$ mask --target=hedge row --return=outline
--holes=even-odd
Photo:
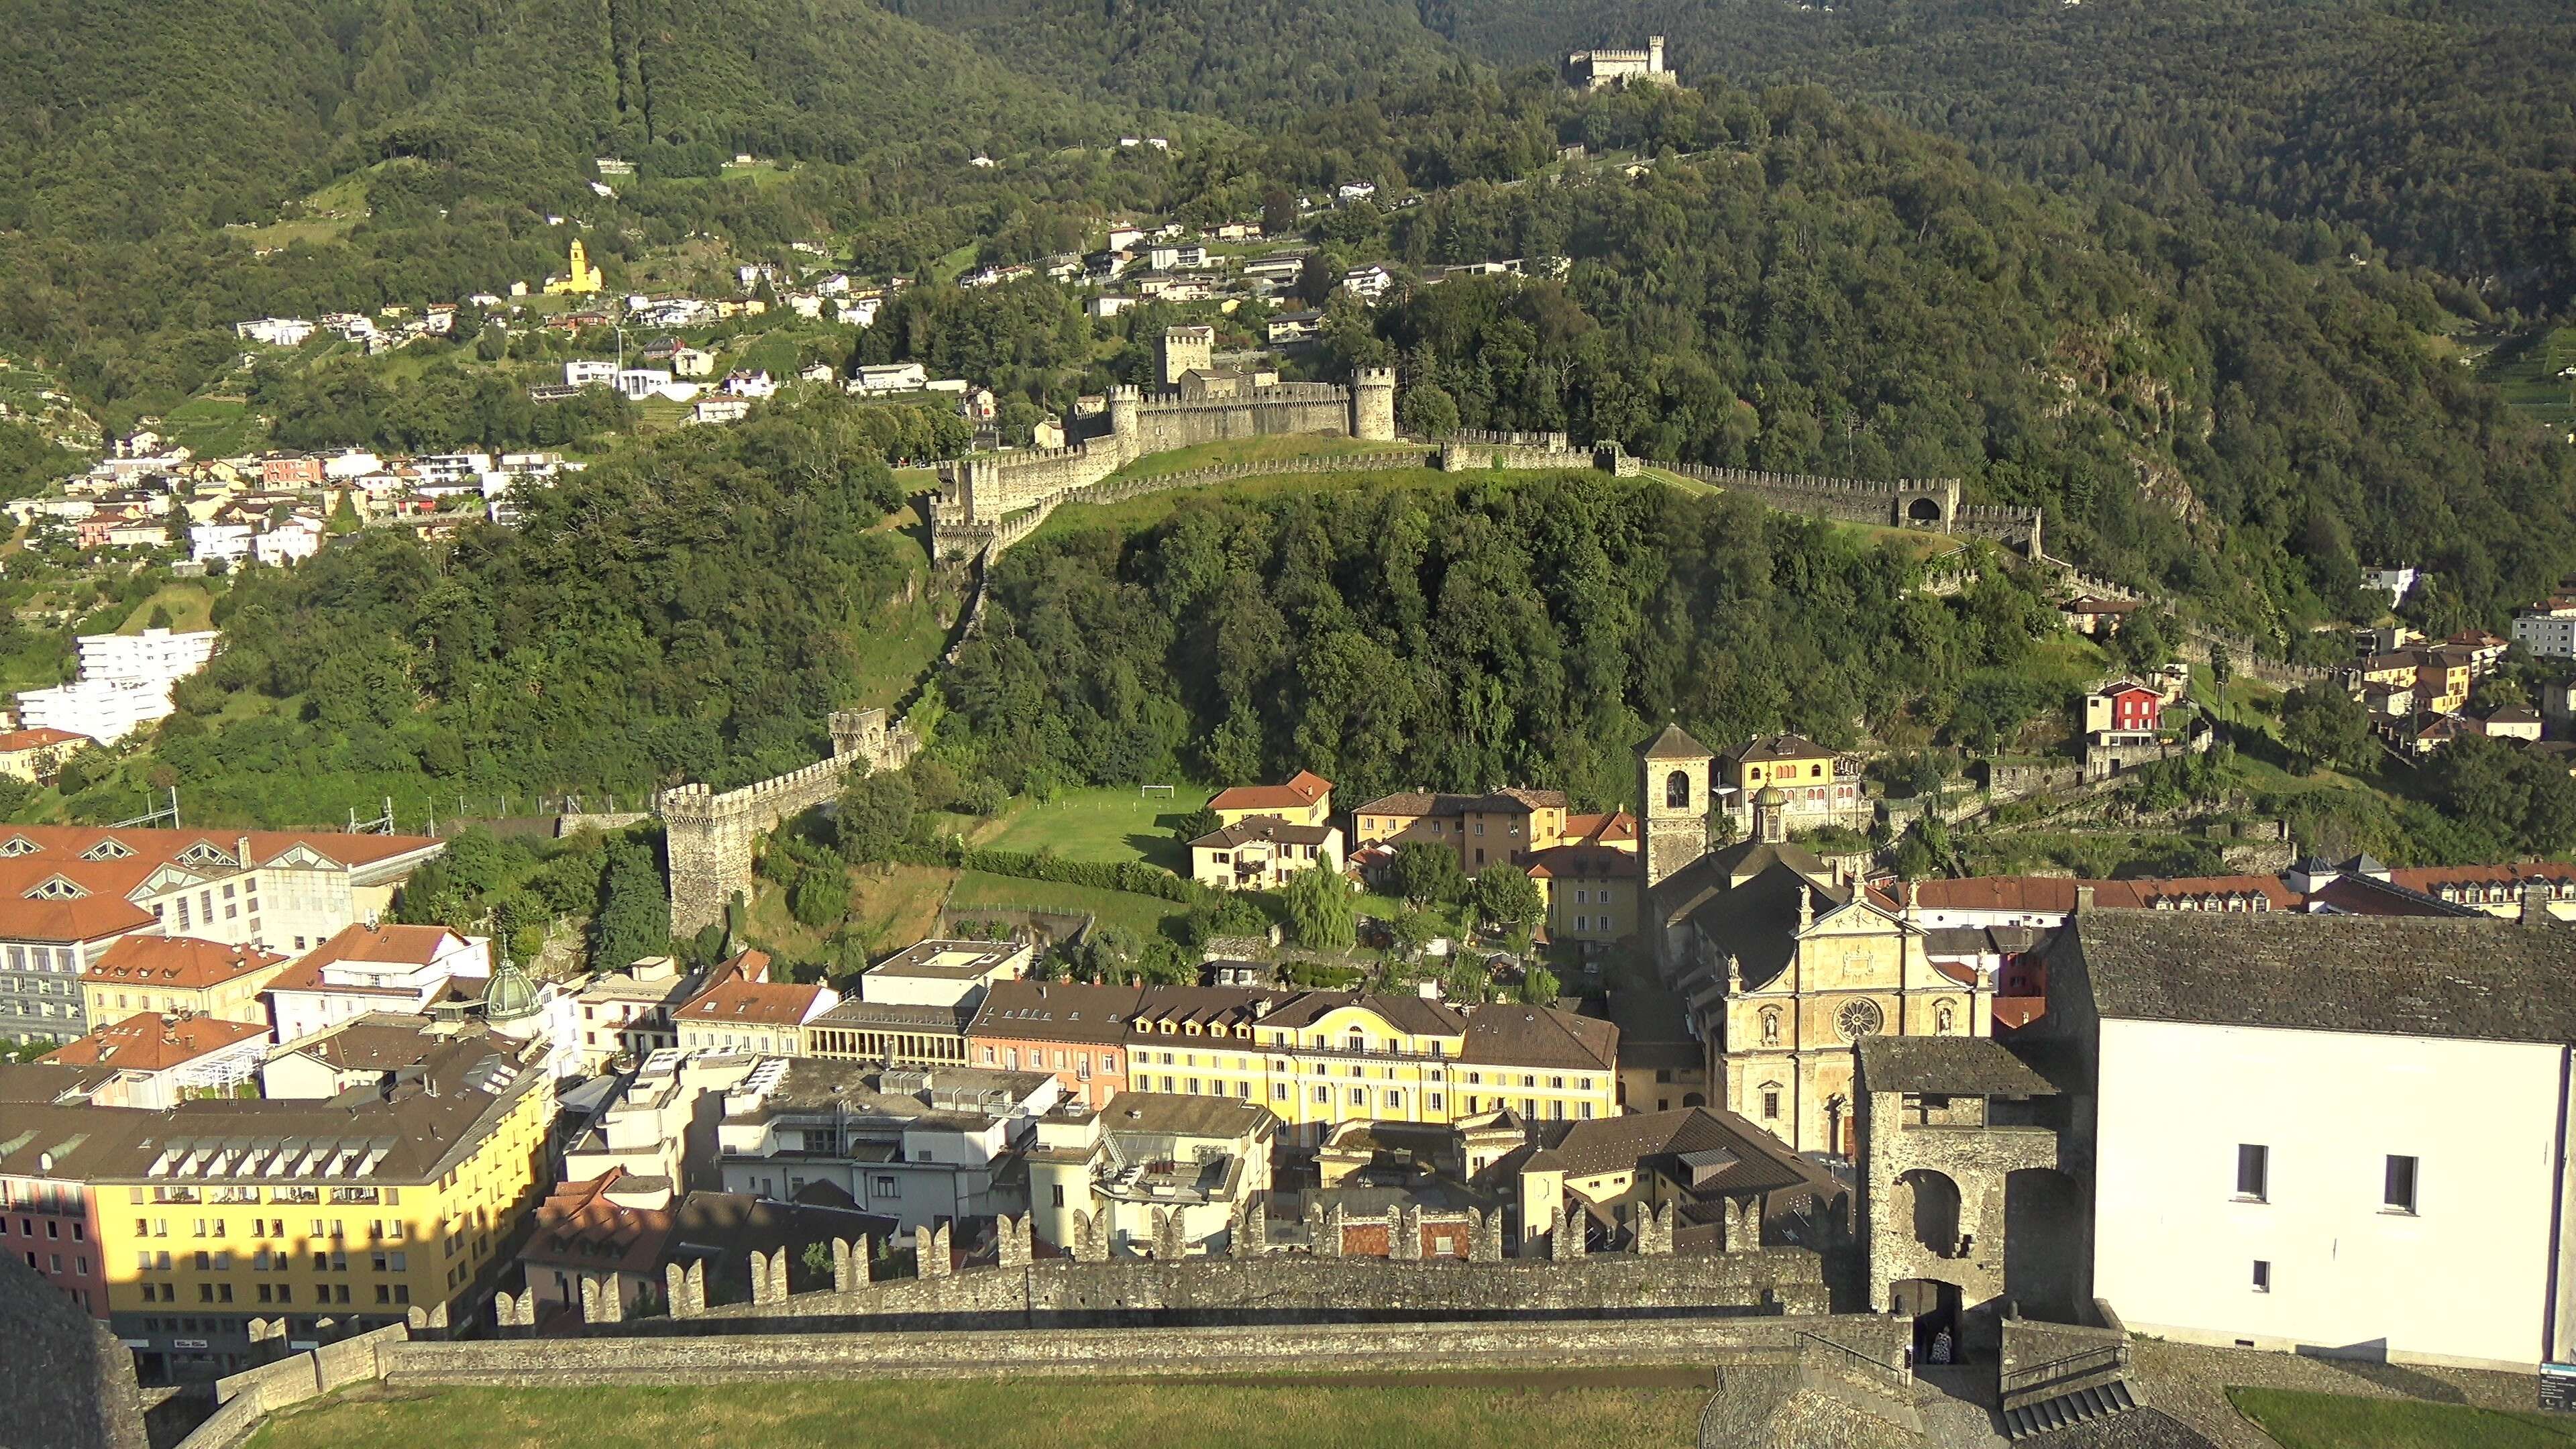
[[[932,846],[910,845],[896,853],[905,863],[946,866],[1008,876],[1148,895],[1188,905],[1196,905],[1208,896],[1206,889],[1167,870],[1137,860],[1118,863],[1072,860],[1054,856],[1002,850],[961,848],[953,839]]]

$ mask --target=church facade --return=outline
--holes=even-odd
[[[1708,849],[1709,777],[1714,754],[1676,726],[1638,750],[1648,873],[1645,931],[1662,979],[1681,996],[1727,1106],[1799,1150],[1849,1156],[1856,1146],[1854,1083],[1859,1042],[1880,1035],[1985,1037],[1991,1034],[1994,983],[1990,972],[1931,960],[1922,929],[1902,919],[1900,907],[1788,839],[1786,802],[1770,787],[1755,795],[1751,838],[1714,851]]]

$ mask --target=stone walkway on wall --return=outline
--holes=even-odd
[[[2133,1412],[2020,1440],[2015,1449],[2275,1449],[2275,1442],[2236,1412],[2224,1389],[2247,1386],[2528,1410],[2535,1400],[2531,1375],[2366,1363],[2187,1345],[2136,1339],[2133,1376],[2147,1406]],[[1824,1394],[1792,1367],[1725,1368],[1701,1422],[1701,1449],[1822,1444],[1837,1449],[1997,1449],[2011,1445],[1992,1415],[1993,1366],[1973,1363],[1949,1368],[1918,1367],[1912,1407],[1922,1426],[1919,1433],[1854,1407],[1858,1394]]]

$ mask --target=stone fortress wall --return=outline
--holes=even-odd
[[[829,721],[833,754],[791,773],[719,794],[704,784],[684,784],[662,792],[655,806],[664,823],[671,892],[671,923],[674,936],[687,936],[723,920],[725,906],[734,893],[750,894],[753,883],[752,867],[759,840],[781,822],[836,797],[853,766],[865,773],[905,768],[922,743],[907,723],[889,725],[885,709],[834,712]]]
[[[1394,443],[1394,372],[1390,369],[1361,369],[1350,385],[1287,383],[1247,389],[1232,398],[1148,397],[1132,385],[1114,389],[1109,399],[1109,431],[1058,449],[1021,451],[966,459],[941,466],[939,490],[931,510],[935,557],[963,559],[983,550],[1011,515],[1052,506],[1067,493],[1099,483],[1138,458],[1205,443],[1254,437],[1310,434]]]

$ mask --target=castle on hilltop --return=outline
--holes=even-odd
[[[972,457],[943,465],[933,513],[934,538],[941,556],[972,555],[1008,515],[1050,503],[1069,491],[1098,482],[1140,457],[1214,441],[1299,433],[1395,442],[1395,374],[1392,368],[1360,368],[1349,385],[1280,381],[1275,371],[1220,369],[1213,365],[1214,328],[1197,325],[1168,328],[1158,344],[1155,390],[1121,385],[1107,399],[1107,430],[1061,448]]]
[[[1597,49],[1571,52],[1566,59],[1565,74],[1568,83],[1580,89],[1598,89],[1623,81],[1678,85],[1677,75],[1667,66],[1664,35],[1649,36],[1647,49]]]

